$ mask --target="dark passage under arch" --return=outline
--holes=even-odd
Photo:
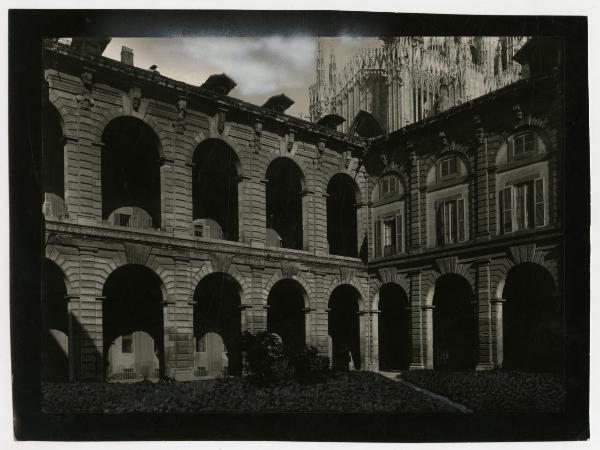
[[[503,367],[513,369],[539,371],[559,371],[563,366],[562,354],[563,350],[564,328],[562,318],[562,302],[559,297],[555,296],[555,283],[549,272],[543,267],[533,263],[524,263],[514,267],[509,271],[503,291],[503,296],[505,300],[503,310],[503,326],[504,346]]]
[[[408,299],[403,288],[393,283],[387,283],[381,287],[379,294],[379,362],[379,366],[381,370],[405,370],[409,368],[410,364],[411,345],[410,314]]]
[[[467,280],[456,274],[445,274],[436,280],[433,301],[433,356],[434,370],[471,370],[475,368],[477,357],[477,321],[472,301],[473,295],[472,290]]]
[[[332,347],[332,368],[339,370],[349,370],[351,359],[355,369],[361,369],[359,311],[359,302],[360,294],[353,286],[347,285],[341,285],[334,289],[330,297],[329,304],[329,314],[328,321]]]
[[[43,381],[51,381],[64,382],[69,380],[69,338],[67,292],[62,271],[57,265],[48,260],[44,260],[43,268],[41,309],[42,315],[41,319],[42,327],[41,345],[42,349],[41,373]]]
[[[241,324],[239,284],[230,276],[221,272],[210,274],[203,278],[196,288],[194,295],[194,336],[196,345],[194,359],[194,364],[196,376],[206,376],[213,377],[220,376],[225,373],[239,375],[241,371],[241,351],[240,346]]]
[[[118,117],[110,122],[104,130],[102,141],[105,145],[102,151],[102,215],[104,220],[112,219],[113,224],[137,228],[161,228],[161,202],[160,143],[158,137],[150,127],[140,119],[133,117]]]
[[[279,281],[272,287],[268,297],[267,330],[280,336],[284,347],[291,354],[297,353],[303,349],[305,344],[305,325],[304,302],[304,293],[302,288],[297,281],[290,279],[284,279]]]
[[[329,253],[336,255],[354,257],[358,257],[357,216],[357,188],[356,184],[352,178],[346,174],[336,174],[330,180],[327,187],[327,234],[329,246]]]
[[[203,220],[204,231],[205,237],[217,238],[232,241],[239,241],[238,208],[238,172],[237,167],[238,159],[233,149],[224,142],[217,139],[207,139],[196,148],[193,159],[193,217],[196,225]],[[198,233],[198,226],[195,227]]]
[[[278,236],[280,244],[268,241],[268,245],[294,249],[303,249],[303,223],[302,204],[303,174],[299,167],[289,158],[280,157],[271,162],[266,173],[267,182],[266,191],[266,219],[267,229],[273,230]]]
[[[145,266],[130,264],[118,268],[107,278],[103,291],[105,299],[103,306],[104,354],[106,366],[106,377],[120,379],[148,377],[149,378],[164,375],[164,340],[162,283],[157,274]]]

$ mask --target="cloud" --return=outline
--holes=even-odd
[[[237,95],[246,96],[260,95],[275,92],[283,92],[287,89],[306,86],[307,80],[313,78],[314,66],[315,38],[306,37],[275,37],[261,38],[217,38],[211,37],[185,38],[119,39],[118,48],[120,53],[120,41],[127,42],[122,44],[132,47],[136,56],[136,66],[145,67],[139,64],[158,64],[160,73],[194,84],[200,84],[212,73],[226,73],[238,83],[235,91]],[[104,53],[107,57],[116,51],[113,47],[110,52]]]

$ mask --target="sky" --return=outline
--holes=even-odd
[[[290,115],[307,117],[309,110],[308,88],[315,80],[315,57],[317,45],[317,37],[289,37],[271,36],[258,38],[216,37],[181,38],[113,38],[103,55],[120,61],[121,46],[125,46],[134,50],[134,66],[146,69],[155,64],[162,75],[197,86],[201,85],[211,74],[227,73],[238,85],[228,95],[261,106],[270,96],[284,93],[296,103],[285,112]],[[336,57],[337,69],[341,70],[350,57],[362,48],[378,46],[379,42],[378,38],[344,36],[333,38],[321,38],[326,72],[329,62],[329,54],[333,45]]]

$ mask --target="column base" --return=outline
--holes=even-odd
[[[409,371],[412,370],[423,370],[427,368],[422,364],[411,364],[409,367]]]
[[[477,371],[486,371],[491,370],[495,368],[493,364],[489,363],[481,363],[477,365],[475,369]]]

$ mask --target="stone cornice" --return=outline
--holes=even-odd
[[[52,232],[61,235],[60,244],[78,247],[84,241],[87,248],[102,247],[104,243],[111,245],[128,243],[144,244],[153,248],[162,250],[166,253],[181,253],[172,257],[182,256],[193,259],[196,254],[204,260],[209,253],[229,254],[237,257],[236,262],[244,258],[264,260],[266,264],[284,261],[296,262],[300,264],[334,268],[347,267],[357,269],[357,275],[366,275],[366,266],[357,258],[326,255],[315,255],[311,252],[289,249],[259,248],[243,243],[224,241],[215,242],[191,237],[190,238],[176,237],[160,231],[155,231],[120,229],[103,225],[87,225],[47,220],[46,225],[46,232]]]
[[[96,57],[81,54],[75,51],[68,45],[46,41],[44,45],[44,51],[52,55],[45,64],[49,68],[60,67],[64,70],[69,69],[75,72],[85,70],[95,69],[95,79],[105,79],[116,78],[123,84],[135,84],[144,88],[162,92],[165,96],[176,98],[184,94],[192,101],[196,100],[209,105],[214,109],[226,108],[248,118],[252,123],[258,118],[267,126],[293,128],[303,132],[309,136],[311,141],[317,142],[323,140],[336,143],[340,147],[351,148],[357,151],[362,155],[366,147],[366,141],[355,138],[350,139],[343,133],[295,117],[280,113],[231,97],[216,94],[205,88],[192,85],[166,77],[152,71],[125,65],[118,61],[103,57]]]

